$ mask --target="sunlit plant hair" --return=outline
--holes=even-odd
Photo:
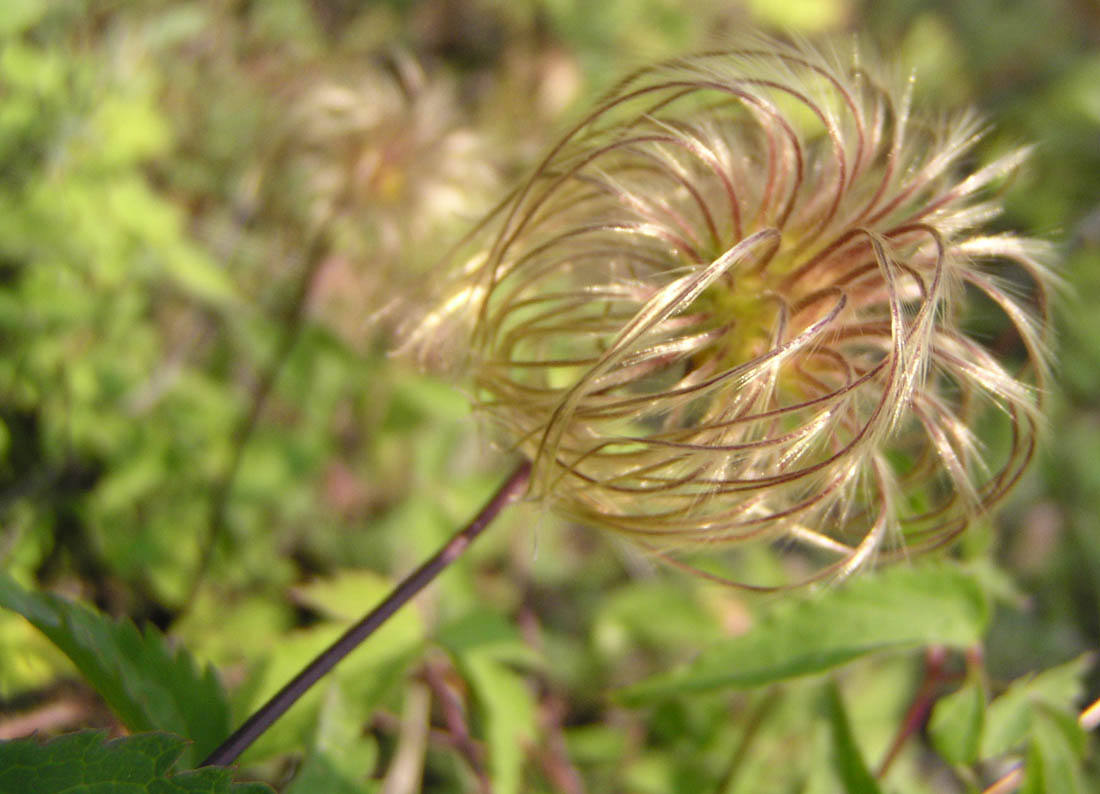
[[[424,269],[434,264],[436,254],[425,254],[424,240],[453,236],[491,205],[489,199],[497,193],[496,174],[484,136],[471,128],[453,80],[427,70],[411,55],[399,50],[366,62],[318,64],[269,77],[271,122],[263,154],[249,183],[265,213],[281,222],[292,245],[300,245],[303,234],[324,239],[326,256],[310,290],[310,305],[319,319],[336,329],[348,342],[359,342],[379,309],[397,296],[420,290]]]
[[[362,64],[349,76],[347,67],[338,81],[315,69],[291,80],[282,90],[286,112],[272,157],[282,159],[277,165],[297,178],[298,184],[272,186],[295,189],[285,200],[305,201],[310,222],[317,227],[339,223],[338,234],[353,235],[352,227],[360,227],[357,234],[369,236],[376,255],[410,261],[409,240],[420,242],[452,218],[487,206],[482,195],[495,185],[483,138],[465,124],[455,86],[441,75],[427,73],[418,61],[398,49],[387,60],[388,65]]]
[[[1034,454],[1046,366],[1048,256],[1038,241],[985,230],[1000,209],[992,190],[1020,165],[1027,150],[1014,151],[981,168],[972,166],[983,125],[973,113],[927,114],[912,107],[912,83],[862,61],[858,51],[754,40],[740,47],[667,61],[631,74],[560,140],[519,189],[471,237],[463,271],[413,332],[415,344],[426,357],[459,356],[469,369],[479,409],[533,464],[531,494],[574,520],[623,533],[662,555],[697,546],[772,543],[813,563],[807,577],[844,576],[871,560],[936,548],[955,537],[1010,489]],[[978,309],[982,333],[969,318]]]
[[[472,520],[243,723],[203,764],[229,764],[315,683],[454,561],[523,490],[577,521],[617,531],[665,558],[684,549],[772,544],[800,558],[793,581],[846,576],[870,561],[936,548],[957,536],[1010,490],[1034,455],[1047,362],[1047,250],[1035,240],[983,230],[1000,212],[993,189],[1018,167],[1027,152],[1017,150],[981,168],[971,166],[982,127],[972,113],[949,118],[911,111],[912,86],[850,53],[759,39],[728,50],[676,59],[634,72],[563,136],[531,173],[459,246],[457,275],[445,282],[435,306],[409,322],[406,344],[426,361],[465,364],[479,409],[525,458]]]

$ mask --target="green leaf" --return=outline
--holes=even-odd
[[[725,688],[748,688],[829,670],[866,654],[887,649],[934,644],[965,648],[980,641],[989,620],[989,604],[973,576],[957,567],[944,565],[894,569],[862,577],[797,603],[776,605],[747,633],[710,648],[684,670],[659,676],[623,691],[620,696],[631,702],[688,692]]]
[[[0,612],[0,702],[20,693],[47,687],[63,673],[71,673],[71,665],[49,640],[18,614]]]
[[[1027,739],[1031,728],[1036,707],[1043,707],[1072,716],[1076,714],[1075,705],[1083,693],[1082,679],[1092,664],[1092,654],[1085,654],[1071,661],[1033,676],[1027,676],[1014,682],[1008,689],[991,703],[986,713],[980,751],[981,758],[992,758],[1010,751]]]
[[[372,571],[347,569],[340,571],[329,577],[319,578],[293,589],[296,600],[332,619],[350,621],[359,620],[370,608],[383,600],[395,587],[391,580]]]
[[[36,24],[45,14],[48,9],[48,4],[43,0],[5,0],[0,6],[0,35],[11,35],[20,33]]]
[[[849,12],[848,4],[843,0],[770,0],[748,0],[748,7],[751,15],[758,23],[787,30],[803,32],[818,32],[836,28],[842,25]]]
[[[629,740],[619,728],[601,724],[594,724],[566,728],[565,739],[568,751],[568,757],[583,763],[617,763],[629,750]]]
[[[525,746],[534,741],[536,730],[535,702],[522,677],[484,653],[471,653],[458,658],[458,663],[474,691],[486,725],[485,743],[489,751],[489,770],[495,794],[519,794]]]
[[[448,650],[473,689],[485,728],[493,790],[502,794],[514,794],[519,790],[525,747],[535,736],[535,702],[524,681],[523,677],[507,667],[508,663],[530,666],[536,666],[541,660],[524,641],[516,626],[499,614],[486,609],[474,609],[436,631],[436,641]]]
[[[830,683],[826,689],[825,711],[831,728],[832,746],[832,758],[834,769],[848,794],[881,794],[881,790],[870,772],[854,739],[839,690],[834,681]]]
[[[1087,790],[1083,787],[1081,761],[1085,745],[1084,734],[1072,716],[1066,720],[1066,715],[1039,709],[1034,716],[1031,729],[1031,739],[1025,764],[1025,776],[1019,794],[1049,794],[1054,791],[1060,794],[1082,794]]]
[[[260,783],[233,783],[229,769],[211,767],[174,774],[170,771],[188,743],[179,737],[153,733],[132,736],[104,743],[102,734],[95,732],[81,732],[60,737],[43,744],[32,738],[0,743],[0,794],[158,794],[271,794],[272,789]]]
[[[461,617],[439,628],[435,635],[436,641],[457,657],[472,653],[483,654],[496,661],[537,667],[541,659],[524,640],[517,627],[498,613],[487,609],[475,609]]]
[[[161,730],[179,734],[194,741],[184,753],[184,764],[191,766],[220,744],[229,733],[229,712],[225,694],[211,667],[200,672],[193,658],[184,650],[171,650],[162,634],[149,626],[142,634],[129,620],[115,621],[86,607],[52,594],[25,590],[8,575],[0,573],[0,605],[23,615],[67,656],[131,731]]]
[[[941,699],[935,704],[929,724],[929,731],[933,745],[945,760],[953,764],[973,763],[979,759],[981,739],[986,705],[984,689],[977,675],[972,673],[957,691]]]
[[[593,623],[593,636],[598,646],[607,654],[632,652],[640,642],[653,648],[671,651],[681,648],[698,647],[721,636],[717,621],[713,612],[707,609],[693,593],[683,587],[681,582],[648,580],[625,585],[603,600]]]
[[[172,249],[169,256],[164,259],[167,273],[187,294],[216,306],[226,307],[237,303],[239,299],[235,285],[225,271],[199,251],[181,246]]]
[[[363,735],[363,722],[348,706],[346,693],[338,682],[333,682],[327,689],[320,709],[314,741],[295,777],[282,794],[312,794],[317,791],[326,794],[369,794],[379,787],[367,777],[375,766],[377,750],[372,738]]]

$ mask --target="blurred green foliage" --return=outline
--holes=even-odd
[[[1005,224],[1054,239],[1064,254],[1058,361],[1048,452],[1005,509],[953,552],[968,563],[934,573],[938,615],[956,614],[956,623],[920,622],[928,608],[897,584],[796,594],[791,608],[662,569],[587,529],[564,526],[534,505],[512,509],[470,554],[283,719],[244,759],[244,774],[292,792],[456,791],[672,792],[863,791],[874,774],[885,792],[979,792],[1017,759],[1026,760],[1025,791],[1097,791],[1097,770],[1073,715],[1100,686],[1083,654],[1100,639],[1100,55],[1100,8],[1092,0],[823,2],[398,0],[366,4],[337,0],[236,1],[8,0],[0,5],[0,557],[11,592],[55,611],[13,607],[39,625],[62,613],[88,628],[77,653],[61,653],[16,611],[0,612],[0,736],[88,727],[188,731],[187,720],[159,722],[96,678],[95,656],[145,658],[155,688],[215,665],[237,723],[474,512],[511,465],[473,421],[464,394],[388,356],[400,312],[449,243],[504,191],[590,97],[640,61],[713,44],[752,26],[804,34],[855,32],[917,70],[918,99],[951,107],[971,103],[996,123],[984,153],[1031,140],[1039,146],[1009,195]],[[818,620],[848,629],[852,604],[899,598],[886,612],[913,634],[878,624],[885,653],[839,632],[795,672],[809,677],[764,676],[752,686],[673,687],[633,702],[615,693],[648,682],[655,693],[670,671],[696,658],[741,661],[749,646],[786,657]],[[890,745],[916,699],[942,695],[928,722],[894,752]],[[976,631],[984,640],[933,665],[912,643],[967,645]],[[61,745],[7,745],[47,760]],[[777,564],[759,555],[712,566],[764,566]],[[977,600],[993,617],[943,609]],[[184,650],[170,658],[161,634]]]

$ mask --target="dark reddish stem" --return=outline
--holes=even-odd
[[[880,779],[885,776],[907,741],[911,736],[921,729],[927,719],[936,700],[941,685],[950,677],[946,671],[947,651],[942,647],[936,646],[928,649],[926,653],[925,673],[920,687],[909,708],[897,733],[877,771],[876,777]]]
[[[520,497],[526,489],[530,473],[530,462],[523,461],[472,521],[449,540],[436,554],[398,584],[388,597],[311,662],[294,678],[257,711],[233,734],[207,757],[201,766],[231,764],[323,676],[380,627],[407,602],[429,584],[479,536],[505,507]]]
[[[566,709],[565,705],[559,698],[547,696],[540,710],[540,721],[546,738],[543,744],[537,748],[535,754],[550,782],[563,794],[585,794],[585,786],[581,775],[570,760],[563,731],[563,722]]]
[[[424,679],[441,708],[452,746],[464,757],[477,780],[482,794],[491,794],[492,788],[490,780],[484,767],[483,758],[484,754],[472,737],[466,719],[466,712],[461,698],[447,682],[445,672],[428,663],[424,671]]]

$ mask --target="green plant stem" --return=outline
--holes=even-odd
[[[530,462],[524,461],[515,470],[473,520],[453,536],[437,553],[404,579],[384,600],[317,657],[249,718],[245,723],[202,762],[201,766],[231,764],[250,746],[316,682],[380,627],[407,602],[431,582],[465,550],[491,523],[503,509],[522,495],[526,488],[530,473]]]

